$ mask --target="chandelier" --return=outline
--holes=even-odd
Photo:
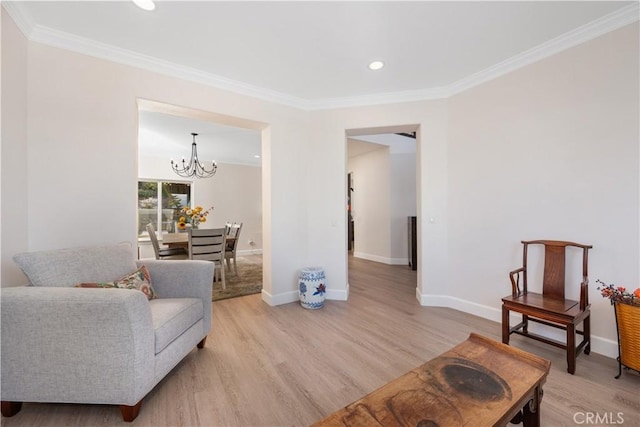
[[[214,160],[210,169],[208,169],[198,160],[197,148],[195,139],[198,134],[196,133],[191,133],[193,139],[191,155],[191,158],[187,165],[184,156],[182,160],[182,166],[180,167],[178,162],[171,161],[171,165],[174,172],[180,176],[186,178],[190,177],[203,178],[208,178],[213,176],[217,170],[217,165]]]

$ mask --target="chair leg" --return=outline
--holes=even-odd
[[[587,316],[583,321],[583,339],[585,340],[586,344],[583,351],[586,355],[590,354],[590,348],[591,344],[590,337],[590,316]]]
[[[124,405],[120,405],[120,408],[123,419],[126,422],[131,422],[135,420],[139,413],[140,408],[142,403],[142,398],[137,404],[132,406]]]
[[[5,417],[11,417],[15,415],[21,410],[22,406],[22,402],[6,401],[1,401],[1,414]]]
[[[567,333],[566,347],[567,355],[567,366],[568,364],[567,372],[573,375],[575,373],[576,361],[576,355],[575,332],[575,324],[569,324],[566,329]]]
[[[238,275],[236,259],[236,257],[234,253],[233,260],[234,270],[237,277]]]
[[[522,331],[525,334],[529,333],[528,332],[528,324],[529,316],[524,314],[522,316],[522,322],[523,324]]]
[[[509,311],[503,304],[502,309],[502,341],[503,343],[508,345],[509,343],[509,328],[510,330],[509,321]]]
[[[221,280],[223,289],[226,289],[225,272],[224,261],[221,261],[220,266],[221,266],[220,271]]]

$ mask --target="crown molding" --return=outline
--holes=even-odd
[[[299,109],[307,109],[306,100],[289,95],[219,76],[125,49],[43,26],[35,25],[18,1],[10,1],[1,3],[2,5],[28,40],[70,51],[138,68],[165,75],[206,85],[275,103]]]
[[[142,54],[42,26],[35,25],[17,1],[3,1],[2,5],[22,32],[29,40],[86,55],[213,87],[302,110],[319,110],[443,99],[464,91],[580,44],[639,20],[640,2],[636,2],[508,59],[481,71],[459,80],[447,86],[417,90],[382,93],[360,96],[310,100],[259,87],[180,65]]]
[[[23,9],[18,2],[12,1],[4,1],[0,0],[1,5],[7,12],[23,34],[27,39],[30,39],[32,30],[35,26],[29,15],[25,13]]]
[[[459,80],[448,86],[450,95],[454,95],[511,72],[593,39],[639,20],[640,2],[625,7],[546,42],[481,71]]]
[[[99,42],[46,27],[36,26],[31,33],[30,40],[55,47],[98,58],[150,71],[168,76],[190,81],[226,90],[271,102],[285,105],[304,110],[306,101],[289,95],[250,85],[246,83],[222,77],[153,57]]]
[[[316,110],[331,109],[388,104],[430,100],[444,99],[450,96],[450,90],[446,87],[439,87],[437,88],[392,92],[350,97],[331,98],[316,100],[306,100],[306,110]]]

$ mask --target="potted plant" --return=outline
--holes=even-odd
[[[619,365],[619,371],[616,379],[620,377],[622,370],[622,366],[640,372],[640,287],[632,292],[623,287],[605,283],[599,280],[596,282],[602,285],[596,289],[600,290],[602,296],[609,299],[614,307],[618,340],[619,355],[618,359]]]

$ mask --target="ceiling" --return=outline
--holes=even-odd
[[[188,161],[191,155],[192,133],[197,133],[196,141],[199,159],[204,162],[214,161],[222,163],[257,166],[261,166],[261,135],[259,131],[245,129],[223,125],[212,122],[147,111],[139,111],[139,156],[165,158],[168,168],[171,159],[179,161],[184,157]]]
[[[102,58],[308,110],[446,97],[614,29],[638,20],[638,2],[594,1],[470,1],[373,1],[297,1],[283,2],[261,1],[157,1],[153,12],[143,11],[129,1],[3,1],[2,5],[30,40]],[[190,155],[191,132],[196,132],[200,159],[227,163],[260,165],[260,132],[143,111],[140,116],[140,155],[151,154],[176,160]],[[368,70],[371,60],[384,60],[385,67],[378,71]]]
[[[32,40],[169,74],[307,109],[444,97],[638,19],[638,2],[594,1],[470,1],[373,1],[296,1],[282,2],[260,1],[157,1],[155,11],[143,11],[129,1],[30,1],[12,2],[2,1],[3,5],[28,37]],[[368,63],[376,59],[383,60],[387,66],[375,72],[368,69]]]
[[[389,147],[389,153],[394,154],[415,154],[416,150],[416,139],[395,133],[388,134],[378,134],[355,136],[347,138],[347,153],[349,158],[359,156],[384,147]]]

